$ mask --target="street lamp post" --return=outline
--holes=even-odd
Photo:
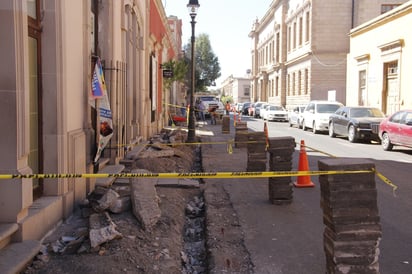
[[[188,125],[188,132],[187,143],[195,143],[195,125],[194,104],[193,100],[195,89],[195,60],[194,56],[195,40],[195,18],[197,14],[197,10],[200,6],[197,0],[189,0],[189,2],[187,5],[191,19],[191,26],[192,30],[191,39],[191,79],[190,100],[189,115],[188,120],[189,118]]]

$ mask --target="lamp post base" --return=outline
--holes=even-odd
[[[190,106],[189,113],[188,129],[187,142],[190,143],[194,143],[196,140],[195,123],[194,110]]]

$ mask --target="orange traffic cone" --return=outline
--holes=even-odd
[[[300,149],[299,160],[298,171],[309,171],[309,166],[306,152],[304,140],[301,140]],[[299,176],[298,175],[297,180],[294,184],[295,187],[313,187],[315,186],[313,182],[311,182],[311,179],[309,175],[306,176]]]

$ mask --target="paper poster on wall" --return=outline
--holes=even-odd
[[[328,93],[328,101],[336,101],[336,90],[329,90]]]

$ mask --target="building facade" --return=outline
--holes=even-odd
[[[333,0],[329,1],[313,0],[274,0],[269,9],[262,19],[255,22],[249,35],[252,40],[252,101],[266,101],[290,108],[307,103],[311,100],[336,100],[346,104],[346,56],[349,51],[349,31],[357,25],[373,18],[405,1],[369,1],[365,0],[355,1],[345,1]]]
[[[241,77],[235,77],[231,75],[222,82],[221,90],[221,94],[224,96],[231,96],[233,99],[233,103],[239,103],[250,102],[251,98],[250,90],[251,90],[250,80],[249,78]]]
[[[412,50],[410,46],[412,42],[412,35],[408,28],[412,22],[412,1],[410,1],[384,14],[353,29],[350,33],[350,53],[348,54],[347,81],[347,96],[346,100],[348,105],[366,105],[380,108],[383,112],[389,115],[401,109],[412,109],[412,95],[410,91],[412,80],[407,76],[412,74]]]
[[[173,36],[161,0],[5,0],[0,2],[0,56],[2,60],[0,67],[0,101],[1,123],[6,130],[0,139],[1,155],[0,174],[80,174],[96,172],[106,165],[116,165],[134,145],[158,132],[167,122],[167,114],[164,106],[169,103],[171,91],[163,89],[162,63],[178,57],[181,46]],[[60,222],[70,216],[87,194],[94,190],[95,179],[77,178],[60,178],[56,176],[48,179],[33,178],[2,179],[0,183],[0,247],[4,249],[9,243],[39,240]],[[103,113],[98,100],[91,96],[95,81],[96,64],[101,64],[102,78],[99,83],[105,86],[110,109]],[[113,124],[111,129],[112,137],[102,152],[98,154],[102,125],[101,120],[104,115],[111,118]]]

